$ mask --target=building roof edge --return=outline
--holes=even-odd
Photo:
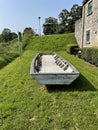
[[[83,0],[82,4],[83,3],[84,6],[89,0]]]

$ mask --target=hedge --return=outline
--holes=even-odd
[[[98,47],[86,47],[88,48],[84,48],[82,49],[81,58],[88,62],[97,66],[98,66]]]

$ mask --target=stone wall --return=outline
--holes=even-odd
[[[82,18],[78,20],[75,22],[75,35],[77,42],[80,47],[82,47]]]
[[[88,2],[85,2],[87,3],[83,5],[82,18],[83,19],[78,19],[80,20],[76,21],[75,26],[75,36],[78,43],[80,47],[94,46],[98,46],[98,0],[93,0],[92,3],[93,1],[92,12],[89,16],[88,13],[88,3],[92,0],[88,0]],[[90,31],[90,41],[89,45],[87,42],[86,44],[86,33],[89,29]]]
[[[93,14],[92,25],[92,37],[93,41],[92,45],[97,46],[98,46],[98,0],[94,0],[93,7],[93,12],[92,16]]]

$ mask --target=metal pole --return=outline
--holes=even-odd
[[[39,21],[39,34],[41,37],[41,28],[40,21],[41,17],[38,17]]]
[[[83,11],[83,20],[82,25],[83,23],[82,35],[82,49],[84,46],[84,36],[85,24],[85,6],[84,4]]]
[[[19,48],[20,58],[22,55],[22,41],[21,32],[18,32],[18,38]]]

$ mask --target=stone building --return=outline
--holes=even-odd
[[[82,18],[76,21],[75,24],[75,35],[77,42],[80,47],[80,48],[92,46],[98,46],[98,0],[83,0],[83,7],[82,14]]]

